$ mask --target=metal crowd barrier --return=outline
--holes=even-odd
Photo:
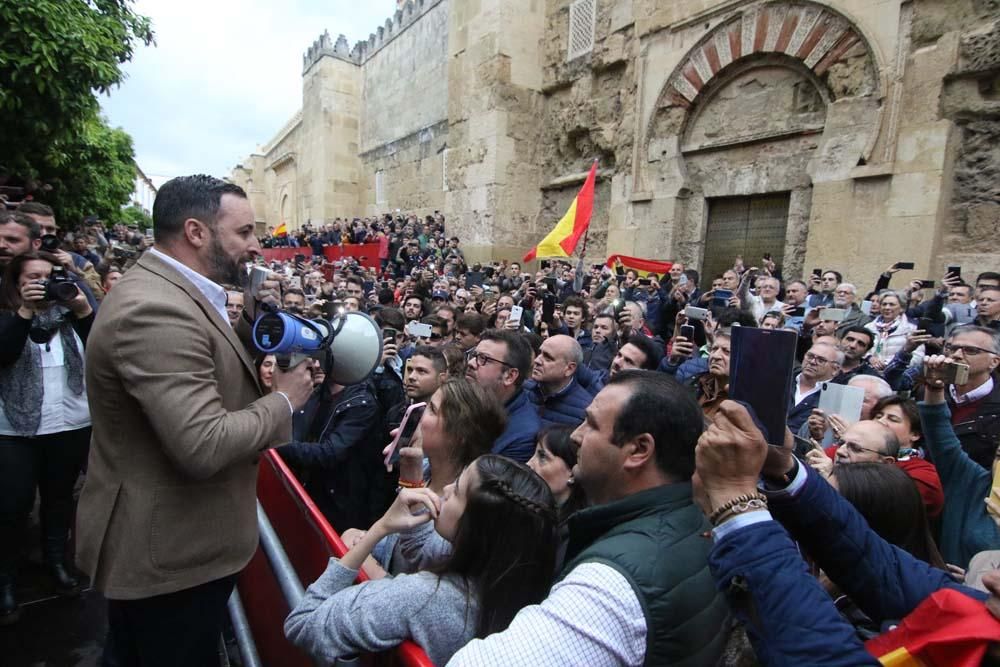
[[[342,557],[348,549],[279,455],[270,449],[261,457],[258,481],[258,520],[261,536],[260,546],[238,580],[236,600],[242,598],[247,628],[259,655],[256,665],[272,667],[311,667],[312,663],[308,656],[285,640],[283,629],[284,619],[303,594],[302,582],[311,583],[325,571],[330,556]],[[432,663],[420,647],[408,640],[391,652],[361,655],[358,663],[374,667],[432,667]],[[359,582],[368,578],[360,572]]]

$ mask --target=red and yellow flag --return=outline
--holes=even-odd
[[[597,166],[597,161],[595,160],[581,189],[566,213],[551,232],[535,247],[524,256],[523,262],[533,261],[536,257],[546,258],[551,257],[569,257],[573,252],[579,240],[584,234],[590,223],[594,200],[594,194]]]
[[[978,667],[990,644],[1000,640],[1000,623],[987,609],[983,602],[951,589],[940,589],[928,597],[895,628],[866,642],[865,647],[885,667]]]
[[[636,271],[639,275],[643,277],[647,276],[651,273],[656,273],[661,279],[664,274],[668,273],[673,263],[671,262],[645,259],[615,254],[610,256],[606,262],[606,266],[613,267],[617,259],[621,260],[622,264],[626,270],[631,269]]]
[[[274,237],[287,235],[287,227],[284,221],[274,230],[273,235]]]

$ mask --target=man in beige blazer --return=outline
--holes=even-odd
[[[244,264],[261,251],[254,234],[254,216],[243,189],[209,176],[176,177],[162,186],[153,205],[155,245],[124,276],[102,304],[86,355],[86,376],[93,428],[87,478],[79,503],[76,540],[79,563],[108,600],[109,632],[105,664],[138,665],[217,665],[216,646],[236,574],[248,563],[258,543],[255,495],[258,459],[262,450],[290,440],[292,413],[305,404],[312,387],[308,364],[274,374],[274,392],[263,397],[252,359],[228,321],[223,283],[246,284]]]

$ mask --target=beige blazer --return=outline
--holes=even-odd
[[[252,360],[237,336],[199,290],[170,265],[147,253],[127,272],[103,302],[91,332],[86,353],[86,376],[93,431],[87,475],[77,511],[77,561],[101,592],[111,599],[140,599],[193,587],[240,571],[253,555],[258,541],[255,496],[258,457],[263,449],[290,440],[291,416],[287,401],[278,393],[263,397]]]

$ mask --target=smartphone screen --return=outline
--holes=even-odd
[[[916,267],[914,262],[897,262],[894,266],[894,268],[904,270],[912,270]]]
[[[685,324],[680,327],[680,335],[689,341],[693,341],[695,332],[694,326],[687,324]]]
[[[386,451],[384,462],[387,466],[398,461],[398,450],[402,447],[407,446],[412,438],[421,419],[426,403],[421,402],[412,405],[407,409],[396,435]]]
[[[733,296],[733,292],[730,290],[718,289],[714,291],[714,295],[711,303],[716,306],[728,306],[729,299]]]
[[[769,444],[780,446],[784,443],[787,414],[791,404],[793,385],[795,354],[798,338],[796,332],[745,327],[733,327],[731,334],[731,362],[729,398],[749,405],[756,414],[757,419],[766,431],[766,437]]]
[[[947,266],[947,272],[951,274],[955,277],[961,279],[961,266]]]
[[[483,287],[483,281],[484,277],[482,272],[471,271],[466,274],[466,288],[479,287]]]

